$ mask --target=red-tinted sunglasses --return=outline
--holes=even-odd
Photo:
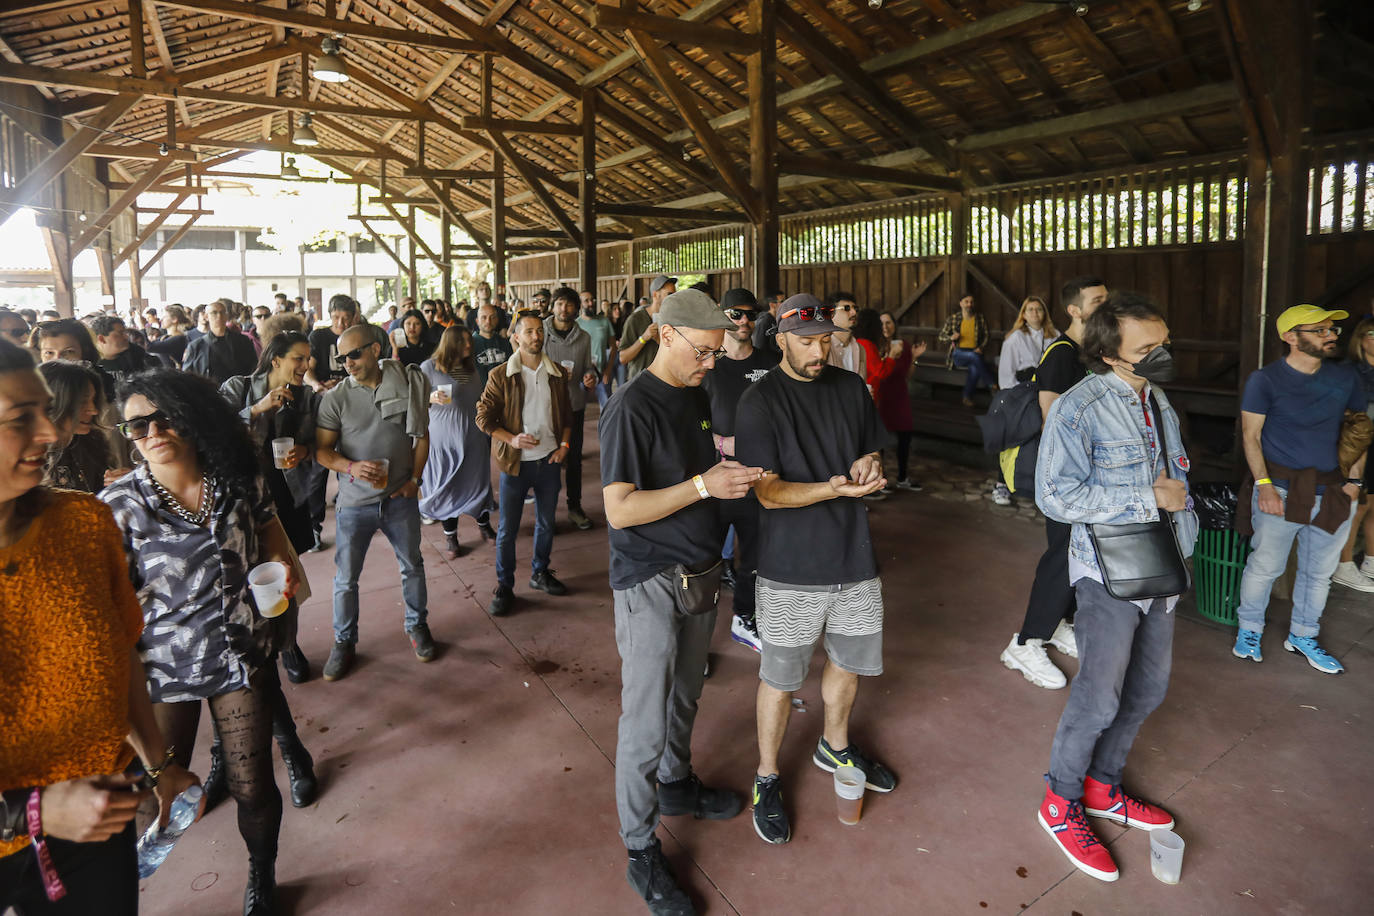
[[[828,321],[832,319],[836,310],[834,306],[826,305],[819,306],[808,306],[791,309],[779,316],[779,321],[797,314],[802,321],[823,320]]]

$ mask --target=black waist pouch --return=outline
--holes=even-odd
[[[1192,582],[1169,514],[1160,509],[1160,519],[1152,522],[1108,525],[1104,524],[1089,525],[1088,529],[1106,590],[1115,598],[1130,601],[1180,595],[1187,591]]]

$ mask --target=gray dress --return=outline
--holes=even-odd
[[[418,367],[433,387],[443,384],[452,384],[452,402],[445,405],[430,404],[429,452],[422,479],[419,510],[426,517],[443,520],[452,519],[464,514],[477,517],[491,508],[491,474],[488,437],[475,425],[476,406],[482,392],[479,374],[475,370],[464,383],[439,370],[430,358]]]

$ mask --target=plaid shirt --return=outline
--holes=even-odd
[[[938,336],[939,341],[949,344],[946,362],[946,368],[953,369],[953,357],[960,335],[961,324],[963,320],[962,309],[956,309],[947,319]],[[975,349],[985,348],[991,338],[983,315],[975,311],[972,316],[975,323]]]

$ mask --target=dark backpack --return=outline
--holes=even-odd
[[[1033,491],[1042,420],[1038,397],[1039,388],[1034,373],[1029,380],[1018,383],[1015,387],[999,391],[992,400],[988,414],[976,418],[983,431],[985,450],[998,453],[1002,477],[1009,490],[1014,493],[1020,490]],[[1051,344],[1041,355],[1040,364],[1055,347],[1068,342],[1059,340]]]

